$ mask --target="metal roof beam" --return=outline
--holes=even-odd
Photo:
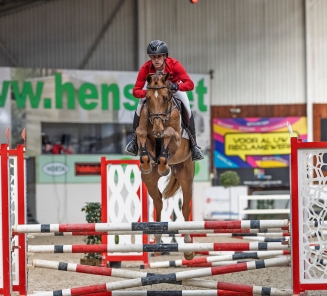
[[[23,10],[27,9],[36,5],[41,4],[47,3],[51,1],[57,1],[55,0],[23,0],[25,1],[16,2],[18,1],[14,1],[8,2],[10,1],[1,2],[0,0],[0,17],[10,14],[16,13]]]
[[[18,63],[11,53],[9,51],[5,45],[1,40],[0,43],[0,49],[12,64],[13,66],[17,67],[18,65]]]
[[[104,35],[110,26],[115,17],[123,5],[125,1],[126,0],[120,0],[110,16],[109,17],[105,24],[104,24],[94,42],[85,56],[79,67],[79,69],[84,69],[89,60],[93,54]]]

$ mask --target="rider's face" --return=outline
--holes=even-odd
[[[164,67],[165,55],[150,55],[150,56],[152,63],[156,70],[163,70]]]

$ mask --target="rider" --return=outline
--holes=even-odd
[[[136,156],[138,152],[138,146],[135,132],[139,124],[140,118],[140,114],[146,95],[146,90],[143,89],[146,82],[146,78],[148,74],[170,73],[170,80],[169,82],[171,91],[176,94],[173,95],[181,100],[186,108],[187,109],[190,121],[188,128],[190,136],[190,146],[192,154],[192,160],[194,161],[203,159],[202,153],[196,142],[196,136],[194,119],[186,92],[187,91],[193,90],[194,86],[193,82],[182,65],[179,61],[168,56],[168,47],[166,43],[160,40],[152,40],[147,48],[147,53],[151,59],[140,68],[133,91],[133,96],[140,99],[133,121],[133,136],[132,141],[128,143],[125,149],[125,153]]]

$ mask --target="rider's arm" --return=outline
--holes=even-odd
[[[144,64],[139,71],[133,90],[133,96],[136,98],[145,98],[146,96],[146,90],[143,89],[146,82],[146,78],[148,74],[147,68]]]
[[[174,66],[174,69],[176,73],[178,76],[178,80],[183,82],[181,83],[179,83],[179,90],[182,91],[189,91],[194,89],[194,84],[192,80],[187,73],[185,69],[180,62],[177,61]]]

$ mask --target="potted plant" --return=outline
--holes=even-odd
[[[229,188],[229,219],[231,219],[231,187],[239,185],[240,181],[240,178],[236,171],[226,171],[220,175],[220,181],[221,185],[225,187],[225,188]]]
[[[101,204],[97,202],[90,202],[85,204],[87,205],[81,209],[81,210],[85,212],[86,216],[86,221],[89,223],[100,223],[101,221]],[[97,266],[102,264],[102,254],[100,253],[85,253],[85,257],[80,259],[80,263],[86,265]],[[83,240],[88,244],[101,244],[101,235],[89,235]]]

